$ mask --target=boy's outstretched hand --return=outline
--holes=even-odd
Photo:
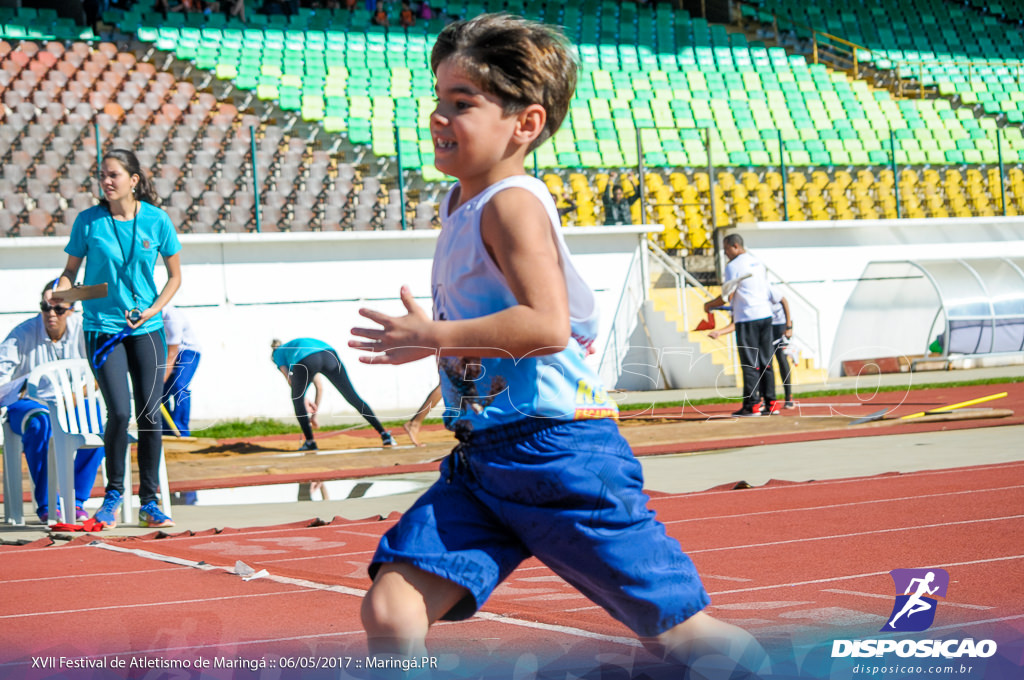
[[[403,364],[436,355],[436,350],[428,341],[430,327],[433,322],[415,301],[410,289],[406,286],[402,286],[400,296],[408,314],[398,317],[394,317],[366,308],[360,309],[359,314],[380,325],[380,329],[355,327],[351,331],[352,335],[368,339],[366,341],[349,340],[348,347],[374,353],[369,356],[360,356],[360,362],[372,364]]]

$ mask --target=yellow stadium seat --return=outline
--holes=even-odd
[[[663,223],[664,230],[662,233],[662,244],[665,249],[679,249],[685,247],[681,233],[675,224],[667,224]]]
[[[756,173],[748,171],[742,173],[740,177],[741,182],[748,192],[752,192],[756,190],[757,186],[761,184],[761,180]]]
[[[679,193],[683,188],[689,184],[689,180],[685,174],[680,172],[674,172],[670,174],[669,179],[670,184],[674,192]]]
[[[706,248],[709,244],[708,232],[701,223],[700,224],[688,225],[687,232],[687,241],[690,248],[693,249]]]
[[[795,171],[788,174],[788,182],[793,186],[796,191],[799,191],[807,182],[807,177],[801,172]]]

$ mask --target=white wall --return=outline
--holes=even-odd
[[[994,218],[813,222],[786,222],[740,225],[731,231],[741,234],[748,249],[810,301],[820,312],[824,363],[833,375],[839,374],[831,351],[845,304],[868,263],[874,261],[941,259],[955,258],[1024,257],[1024,219],[1018,217]],[[795,332],[799,334],[811,323],[810,313],[798,307],[794,312]],[[883,345],[885,328],[878,328],[879,340]]]
[[[413,413],[437,381],[436,367],[428,361],[397,367],[362,365],[347,344],[352,326],[370,324],[357,313],[362,306],[393,314],[405,313],[398,296],[401,284],[408,284],[421,305],[430,310],[430,270],[437,231],[400,232],[295,233],[182,235],[183,285],[173,302],[189,316],[203,346],[202,360],[193,384],[193,420],[198,422],[265,417],[284,419],[293,418],[287,385],[269,359],[271,338],[316,337],[336,347],[359,394],[384,418],[402,417]],[[20,238],[0,242],[0,338],[38,309],[39,294],[45,282],[56,276],[65,264],[64,239]],[[567,228],[564,233],[578,269],[595,290],[607,332],[631,259],[645,230],[639,227]],[[360,416],[332,389],[327,390],[320,423],[364,424]],[[165,277],[162,267],[158,267],[158,286]],[[603,348],[600,340],[595,364]]]

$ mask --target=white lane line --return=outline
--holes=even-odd
[[[981,493],[989,493],[995,491],[1015,491],[1024,489],[1024,485],[1009,486],[985,489],[957,491],[931,494],[926,494],[860,501],[794,508],[783,508],[770,510],[724,515],[705,516],[674,520],[661,520],[666,525],[693,522],[703,522],[711,520],[743,518],[760,515],[775,515],[786,512],[802,512],[854,507],[855,506],[906,501],[915,501],[925,499]]]
[[[216,570],[234,573],[234,567],[216,566],[210,565],[204,562],[198,562],[144,550],[124,548],[99,542],[93,542],[92,547],[138,556],[143,558],[206,570]],[[363,597],[367,591],[338,585],[328,585],[306,580],[274,575],[269,575],[261,578],[278,583],[297,586],[313,590],[324,590]]]
[[[946,630],[963,628],[969,626],[988,624],[1024,619],[1024,614],[1018,614],[1004,617],[974,621],[966,623],[949,624],[942,626],[933,626],[928,629],[929,633],[933,631],[942,630]]]
[[[115,605],[63,610],[34,612],[15,614],[0,615],[0,620],[9,619],[22,619],[41,616],[62,616],[70,614],[89,613],[111,610],[123,611],[127,608],[136,609],[144,607],[177,606],[190,604],[243,599],[261,597],[270,597],[284,595],[294,595],[297,591],[291,590],[268,593],[263,593],[227,596],[222,596],[184,600],[180,600],[145,603],[121,604]]]
[[[0,580],[0,584],[4,585],[22,583],[40,583],[50,581],[63,581],[69,579],[100,578],[108,579],[112,577],[124,576],[138,574],[153,574],[153,569],[142,570],[90,573],[73,573],[43,577],[23,579]],[[168,573],[180,569],[184,569],[187,567],[169,567],[160,573]]]
[[[616,643],[632,647],[641,647],[642,645],[638,639],[606,635],[567,626],[522,620],[486,612],[479,612],[473,617],[489,621],[546,631],[562,633],[571,636]]]
[[[850,580],[890,574],[888,570],[864,573],[801,581],[752,587],[721,591],[709,592],[712,596],[774,589]],[[929,567],[937,567],[942,568],[974,565],[1013,560],[1024,560],[1024,554],[951,563],[922,565],[922,568]]]
[[[823,592],[872,598],[889,600],[893,599],[892,595],[887,595],[875,593],[869,593],[857,591],[841,589],[823,589]],[[989,610],[996,607],[954,602],[943,600],[942,607],[953,607],[970,609],[975,610]]]
[[[523,620],[487,612],[477,612],[474,618],[482,620],[565,634],[570,636],[616,643],[634,647],[642,646],[639,640],[601,634],[573,627]],[[223,571],[233,574],[233,569],[228,567],[220,567],[143,550],[128,549],[99,542],[95,542],[90,546],[119,553],[130,554],[147,559],[192,567],[206,571]],[[368,591],[342,586],[323,584],[307,580],[271,575],[260,578],[277,583],[296,586],[303,589],[333,592],[361,597]],[[296,593],[289,591],[251,595],[216,597],[190,600],[132,605],[133,607],[146,606],[178,605],[220,600],[227,600],[248,597],[286,595]],[[28,616],[61,615],[110,609],[123,609],[124,605],[51,612],[40,612],[31,614],[0,616],[0,619]]]
[[[730,546],[689,550],[684,551],[691,555],[713,552],[736,550],[820,541],[824,541],[882,534],[904,532],[955,526],[1024,519],[1024,515],[1012,515],[1010,516],[969,520],[903,527],[821,536]]]
[[[175,544],[180,545],[194,541],[206,540],[236,536],[240,538],[261,537],[277,534],[294,535],[295,527],[275,527],[258,529],[245,529],[230,533],[224,533],[220,531],[213,533],[204,533],[187,536],[183,534],[173,535],[160,540],[172,540]],[[356,521],[349,524],[325,524],[314,526],[299,527],[303,530],[315,530],[326,529],[378,540],[382,534],[368,534],[348,530],[353,527],[370,526],[382,526],[393,524],[398,520],[378,519]],[[7,558],[14,558],[20,555],[25,555],[27,551],[0,551],[0,559]],[[58,546],[62,550],[71,550],[89,548],[90,544],[83,543],[74,545]],[[107,540],[108,537],[96,534],[92,536],[97,540]]]

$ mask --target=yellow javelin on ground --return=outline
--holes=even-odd
[[[166,423],[174,433],[177,437],[181,438],[181,434],[177,427],[173,421],[165,405],[161,403],[161,412]]]
[[[1000,393],[962,402],[951,405],[907,415],[900,417],[901,420],[916,418],[945,411],[953,410],[1005,397],[1007,396],[1007,392]]]

